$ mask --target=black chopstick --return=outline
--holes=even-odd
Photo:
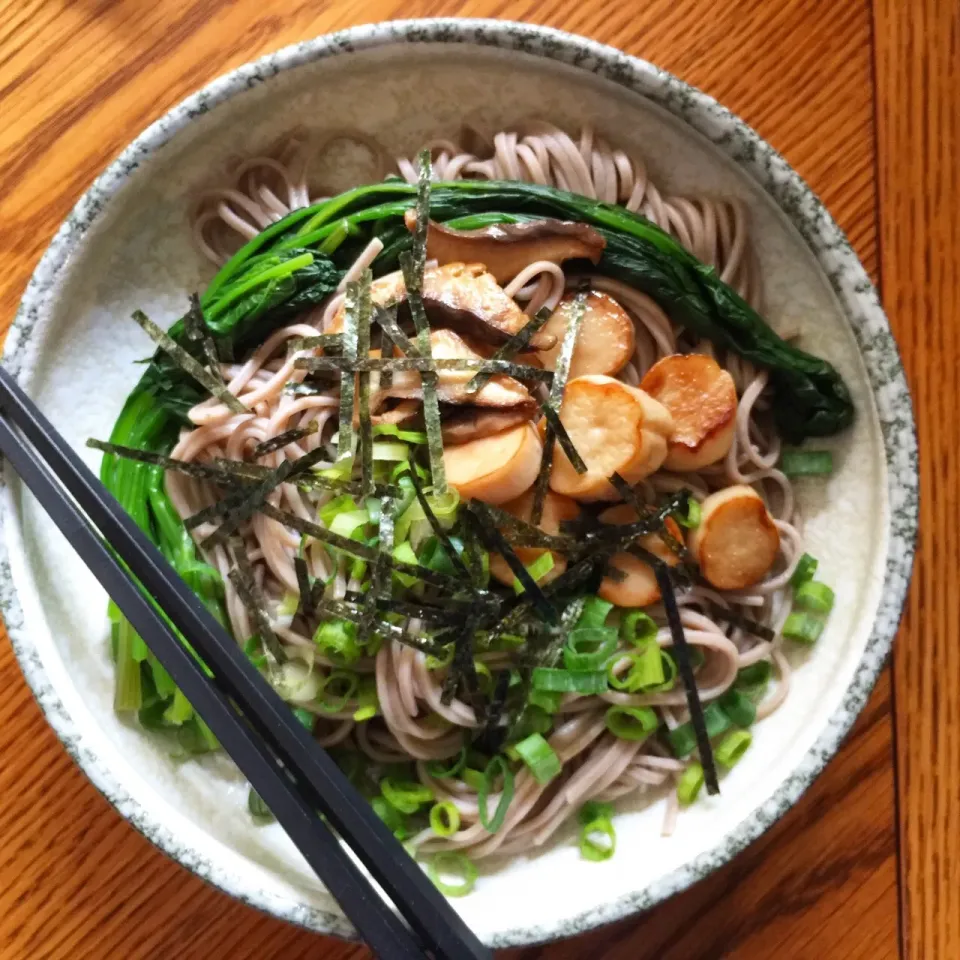
[[[7,423],[0,420],[0,448],[97,576],[109,579],[103,583],[123,611],[122,600],[137,612],[131,621],[287,831],[369,944],[383,957],[424,956],[400,952],[403,935],[410,941],[409,932],[384,912],[374,916],[380,900],[333,838],[339,856],[323,851],[315,822],[306,819],[318,809],[347,843],[434,956],[456,960],[491,956],[328,756],[311,737],[143,533],[6,372],[0,368],[0,410],[37,449],[34,455]],[[182,633],[213,672],[218,691],[159,617],[59,486],[48,474],[42,460],[62,483],[145,590]],[[289,800],[277,761],[292,775],[300,796]],[[230,703],[231,700],[263,741],[252,735]],[[255,775],[280,785],[269,788],[255,781]]]

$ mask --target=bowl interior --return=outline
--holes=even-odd
[[[833,361],[851,387],[859,415],[852,430],[825,445],[834,449],[836,471],[828,480],[798,484],[809,551],[820,558],[822,577],[836,587],[837,604],[823,638],[807,656],[799,656],[786,705],[756,728],[754,746],[723,784],[722,795],[685,810],[672,839],[659,837],[663,798],[637,803],[617,821],[619,855],[603,865],[584,862],[567,834],[545,851],[485,869],[474,894],[455,905],[483,939],[501,944],[564,935],[653,902],[707,869],[735,833],[793,772],[842,703],[864,651],[878,610],[889,537],[887,473],[879,424],[864,365],[842,306],[806,242],[766,192],[710,142],[651,101],[587,72],[524,53],[477,46],[404,43],[311,62],[270,78],[196,118],[163,147],[141,161],[123,188],[110,198],[57,279],[56,294],[16,349],[23,381],[53,422],[96,468],[100,456],[82,446],[89,436],[105,438],[151,347],[129,316],[138,307],[166,326],[184,311],[187,295],[212,275],[191,244],[186,214],[199,188],[212,184],[231,156],[247,154],[299,124],[318,131],[358,127],[390,152],[409,155],[430,136],[456,136],[464,119],[488,132],[538,116],[574,132],[587,122],[613,143],[645,160],[654,181],[667,193],[737,196],[747,205],[764,282],[766,314],[775,328],[801,331],[803,345]],[[223,756],[180,766],[159,742],[118,720],[113,711],[105,595],[44,515],[13,484],[14,509],[5,533],[28,649],[19,651],[42,695],[87,771],[137,826],[189,866],[258,906],[322,930],[346,934],[350,929],[278,827],[253,827],[245,811],[246,787]],[[338,188],[382,174],[362,152],[344,151],[328,169],[329,187]]]

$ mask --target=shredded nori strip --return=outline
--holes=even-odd
[[[235,413],[250,413],[249,409],[233,394],[227,389],[222,380],[206,369],[143,312],[139,310],[133,312],[132,317],[160,348],[186,373]]]
[[[251,459],[256,460],[285,447],[317,432],[317,421],[311,421],[304,427],[296,427],[283,432],[274,437],[259,444],[252,450]]]
[[[224,519],[219,527],[201,542],[202,547],[207,548],[220,543],[225,543],[227,538],[245,521],[251,517],[258,509],[262,510],[266,505],[266,499],[276,487],[304,472],[325,456],[323,449],[318,448],[295,461],[285,461],[249,491],[244,491],[245,495],[243,502],[237,504],[231,496],[191,516],[185,523],[188,527],[204,522],[216,516],[223,515]]]
[[[265,610],[264,599],[253,574],[252,567],[243,542],[237,538],[230,543],[235,566],[228,575],[236,590],[241,601],[247,608],[257,628],[263,647],[277,663],[283,663],[287,657],[282,645],[273,630]]]
[[[556,610],[544,594],[542,589],[532,577],[496,525],[493,517],[486,509],[486,505],[479,501],[471,501],[467,508],[474,512],[479,522],[478,529],[488,548],[501,554],[515,576],[520,582],[524,592],[548,623],[557,623],[559,619]]]
[[[673,642],[672,653],[685,687],[688,707],[709,794],[719,794],[719,786],[712,748],[706,727],[689,650],[677,606],[673,585],[667,565],[660,561],[654,568]]]
[[[353,456],[353,422],[355,381],[351,370],[348,366],[343,372],[340,379],[339,425],[337,453],[337,461]],[[349,282],[346,286],[343,315],[343,358],[349,363],[356,364],[358,357],[358,329],[360,318],[360,285],[356,282]],[[302,361],[297,360],[295,366]],[[300,358],[305,360],[314,358]]]
[[[470,614],[454,641],[454,656],[445,678],[441,693],[441,703],[449,706],[462,680],[478,722],[483,722],[484,706],[479,695],[479,684],[475,668],[473,644],[474,636],[481,620],[481,613],[476,612]]]
[[[199,295],[193,292],[190,296],[190,308],[184,318],[185,331],[188,338],[200,344],[209,372],[222,384],[223,378],[219,367],[220,362],[217,349],[212,338],[208,335]]]
[[[581,291],[574,299],[567,328],[556,361],[554,375],[546,405],[552,408],[559,417],[576,341],[586,310],[587,294]],[[544,444],[540,467],[534,487],[534,496],[531,514],[531,523],[536,526],[540,523],[554,456],[556,435],[549,416],[546,425]]]
[[[488,369],[492,363],[494,374],[504,374],[520,380],[532,380],[552,383],[555,375],[552,371],[504,360],[490,360],[462,358],[439,358],[415,356],[398,358],[371,358],[352,361],[345,357],[299,357],[294,362],[295,368],[311,371],[369,372],[374,371],[398,372],[411,370],[435,373],[442,370],[465,372]]]
[[[415,469],[405,471],[405,475],[410,478],[418,501],[434,533],[453,566],[463,573],[467,578],[471,578],[471,573],[454,547],[447,532],[440,523],[429,502],[423,489],[423,485]]]
[[[550,534],[515,516],[495,505],[487,504],[486,511],[493,517],[505,538],[512,546],[533,547],[541,547],[562,552],[570,551],[575,545],[569,537],[561,537]]]
[[[294,559],[294,566],[298,584],[299,594],[298,607],[295,615],[299,615],[308,618],[313,616],[315,609],[307,564],[304,558],[297,555]]]
[[[619,525],[602,525],[593,530],[581,533],[577,540],[577,557],[588,556],[599,547],[611,549],[615,552],[626,550],[634,540],[644,535],[660,531],[668,517],[679,509],[686,500],[687,492],[682,491],[669,497],[664,504],[648,513],[636,522]]]
[[[113,456],[145,463],[182,473],[195,479],[209,480],[222,485],[248,484],[255,483],[257,478],[233,471],[220,465],[181,460],[151,451],[110,443],[91,438],[87,442],[87,446]]]
[[[289,353],[307,349],[322,349],[326,351],[338,351],[342,349],[343,343],[342,334],[320,334],[315,336],[291,338],[287,343],[287,349]]]
[[[654,509],[651,505],[645,504],[640,500],[634,489],[619,473],[615,472],[610,478],[611,484],[615,487],[625,502],[633,508],[639,518],[650,516]],[[688,566],[692,563],[686,546],[671,533],[666,523],[666,516],[662,527],[656,532],[665,545]],[[687,499],[691,496],[690,491],[684,489],[679,492]],[[686,506],[684,502],[678,508]]]
[[[396,309],[377,307],[375,311],[375,319],[383,332],[407,357],[420,357],[421,353],[416,344],[408,338],[398,325],[396,318]]]
[[[201,546],[207,549],[218,544],[224,544],[240,525],[253,515],[278,485],[286,480],[293,467],[293,461],[284,461],[279,468],[261,481],[251,490],[241,490],[201,510],[187,518],[184,522],[186,529],[193,529],[202,524],[223,516],[220,526],[202,541]]]
[[[541,410],[550,428],[553,432],[557,441],[570,461],[576,472],[580,474],[587,472],[588,467],[578,452],[560,418],[557,410],[547,402],[541,405]]]
[[[500,670],[494,689],[485,709],[485,722],[481,732],[475,743],[477,747],[491,754],[497,754],[502,747],[508,731],[508,726],[501,723],[505,710],[510,683],[510,670]]]
[[[332,389],[339,387],[340,377],[340,371],[331,371],[324,375],[316,374],[301,382],[289,382],[284,385],[282,392],[294,396],[315,396],[328,393]]]
[[[416,341],[421,358],[431,358],[430,331],[422,299],[422,289],[426,252],[426,242],[429,219],[431,166],[429,150],[420,154],[420,171],[416,204],[416,220],[411,251],[401,254],[400,261],[408,303],[416,334]],[[423,401],[423,411],[432,483],[439,496],[448,492],[443,454],[442,432],[437,390],[438,377],[434,370],[423,370],[421,374]]]
[[[528,346],[530,340],[544,325],[552,315],[552,311],[548,308],[544,307],[531,318],[519,332],[503,343],[487,361],[485,366],[466,384],[466,392],[471,393],[478,392],[499,371],[496,365],[499,361],[509,361]]]
[[[366,637],[372,628],[379,608],[379,602],[392,597],[392,581],[386,559],[392,557],[394,544],[395,512],[398,503],[391,498],[384,498],[381,502],[378,535],[378,555],[373,564],[371,585],[365,600],[364,614],[359,630],[361,644],[365,641]]]
[[[360,473],[361,496],[367,497],[372,495],[374,482],[373,461],[373,439],[370,406],[370,372],[360,372],[359,377],[359,427],[358,442],[361,468]],[[357,329],[357,358],[369,359],[370,350],[371,294],[372,272],[368,269],[363,272],[359,282]]]
[[[399,626],[384,620],[377,620],[374,625],[377,632],[382,634],[388,638],[412,647],[422,652],[436,656],[442,656],[444,652],[444,645],[429,638],[415,637],[408,633]],[[360,626],[365,613],[347,602],[328,599],[321,599],[317,605],[318,612],[321,616],[326,615],[336,618],[346,620]]]
[[[725,621],[731,625],[763,640],[772,642],[775,638],[775,632],[769,627],[712,601],[707,601],[706,605],[714,619]]]

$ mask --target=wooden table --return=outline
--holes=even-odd
[[[914,585],[894,659],[839,756],[791,813],[730,866],[649,914],[562,944],[511,952],[517,960],[581,958],[809,958],[951,960],[960,956],[960,635],[956,583],[960,560],[960,314],[960,102],[954,86],[960,62],[960,8],[955,0],[644,0],[643,4],[590,0],[428,2],[284,0],[5,0],[0,6],[0,217],[4,271],[0,281],[0,321],[10,323],[26,280],[60,221],[99,170],[142,128],[195,88],[248,59],[294,41],[352,24],[401,16],[503,16],[567,28],[648,58],[704,89],[733,109],[781,151],[824,199],[882,289],[916,399],[923,457],[922,530]],[[162,856],[118,817],[68,758],[41,716],[5,642],[0,649],[0,952],[4,960],[176,957],[180,960],[367,957],[365,949],[313,936],[234,903]]]

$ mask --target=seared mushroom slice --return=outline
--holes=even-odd
[[[501,345],[517,333],[531,320],[501,288],[482,264],[449,263],[443,266],[427,268],[424,273],[422,297],[427,316],[432,326],[449,328],[486,343]],[[402,278],[398,272],[375,281],[371,289],[372,299],[378,306],[389,306],[404,303],[406,296]],[[550,349],[557,342],[555,337],[540,330],[531,338],[530,348],[536,350]],[[335,315],[326,333],[342,331],[343,312],[342,307]]]
[[[456,262],[482,262],[498,283],[502,284],[511,280],[534,261],[548,261],[559,265],[568,259],[587,259],[597,264],[607,243],[601,234],[586,224],[546,218],[519,223],[494,224],[477,230],[458,230],[430,221],[427,235],[427,257],[443,265]],[[416,211],[410,208],[405,215],[405,223],[412,233],[416,226]]]

